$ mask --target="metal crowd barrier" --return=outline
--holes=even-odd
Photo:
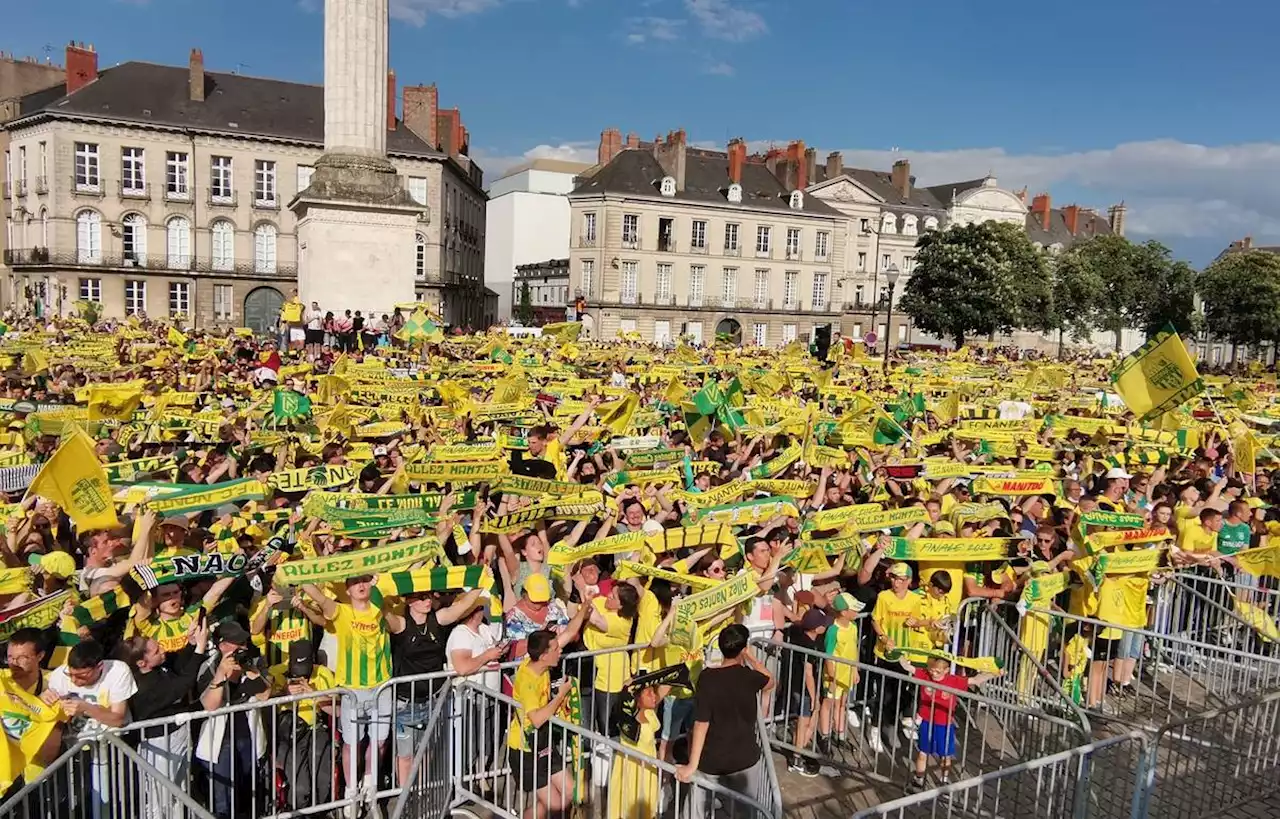
[[[1157,590],[1154,622],[1154,630],[1169,633],[1194,641],[1235,648],[1254,654],[1276,656],[1275,625],[1280,614],[1280,593],[1262,584],[1273,581],[1269,578],[1257,578],[1237,572],[1235,581],[1202,573],[1179,573]],[[1263,629],[1270,629],[1270,636]]]

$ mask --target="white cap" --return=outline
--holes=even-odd
[[[1106,480],[1123,479],[1127,480],[1132,478],[1133,476],[1120,467],[1113,467],[1105,474],[1104,479]]]
[[[384,445],[380,445],[373,448],[373,454],[375,457],[380,456],[388,456],[388,448]]]
[[[278,375],[275,371],[268,367],[260,367],[255,373],[255,375],[259,381],[267,381],[278,382]]]

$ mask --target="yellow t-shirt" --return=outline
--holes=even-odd
[[[546,442],[543,458],[554,465],[556,470],[556,476],[558,480],[564,480],[567,473],[567,463],[564,451],[564,445],[557,437]]]
[[[957,615],[959,608],[958,604],[953,604],[949,595],[935,597],[927,592],[921,595],[921,618],[934,623],[947,617]],[[947,641],[945,632],[934,627],[924,629],[913,629],[914,636],[919,638],[914,645],[923,648],[933,649],[944,647]]]
[[[860,636],[857,621],[843,624],[836,621],[826,629],[824,652],[850,663],[857,663],[859,659],[860,645]],[[852,688],[855,669],[852,665],[845,663],[825,662],[824,667],[824,678],[829,695],[838,696]]]
[[[313,624],[302,612],[290,606],[282,606],[271,610],[268,614],[264,632],[254,637],[254,642],[264,653],[269,666],[286,661],[290,643],[300,640],[311,640],[313,636]],[[259,599],[250,616],[250,620],[257,620],[268,601],[264,597]]]
[[[155,640],[164,653],[178,652],[187,645],[189,638],[189,631],[199,612],[202,604],[198,602],[187,607],[181,615],[172,619],[162,619],[157,613],[153,613],[147,620],[141,622],[131,619],[126,630],[126,636],[140,635]]]
[[[879,594],[872,612],[872,620],[877,625],[878,634],[891,639],[897,648],[912,647],[912,630],[905,625],[907,619],[921,619],[921,595],[916,592],[909,592],[901,599],[890,589]],[[885,660],[883,640],[877,640],[874,652],[876,657]]]
[[[951,562],[920,562],[918,566],[920,577],[920,585],[922,589],[927,587],[933,575],[938,572],[945,572],[951,578],[951,589],[946,596],[954,610],[958,610],[963,599],[964,589],[965,565],[961,563]]]
[[[338,645],[335,677],[339,686],[364,689],[379,685],[391,678],[391,655],[389,634],[382,610],[372,605],[363,611],[357,611],[351,604],[338,603],[336,613],[331,623]]]
[[[604,617],[607,623],[607,629],[602,631],[589,624],[584,628],[583,641],[588,650],[593,651],[618,647],[627,645],[631,634],[632,621],[624,618],[615,612],[610,611],[605,607],[606,599],[602,597],[596,597],[592,601],[595,610]],[[629,665],[627,652],[614,652],[609,654],[594,657],[595,674],[595,691],[614,693],[620,693],[624,683],[629,674]]]
[[[513,677],[512,690],[512,698],[520,705],[513,714],[508,733],[507,744],[510,749],[529,752],[534,750],[532,738],[535,729],[526,715],[545,706],[550,702],[550,672],[537,673],[531,669],[530,662],[527,658],[517,668]]]
[[[303,699],[281,705],[281,710],[286,713],[292,713],[296,707],[296,715],[309,726],[316,725],[316,699]],[[336,687],[334,673],[325,666],[315,664],[309,683],[314,692],[325,691]],[[272,666],[268,670],[268,677],[272,687],[272,696],[288,696],[286,673],[288,662]]]
[[[1145,629],[1147,623],[1146,606],[1146,597],[1150,580],[1149,575],[1137,574],[1135,575],[1113,575],[1105,577],[1099,589],[1097,619],[1120,626],[1132,629]],[[1112,628],[1106,628],[1099,634],[1100,639],[1118,639],[1124,635],[1123,630]]]
[[[1218,543],[1218,533],[1207,531],[1197,519],[1180,523],[1178,539],[1178,547],[1184,551],[1196,553],[1204,553],[1216,551]]]

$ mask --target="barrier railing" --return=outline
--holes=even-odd
[[[400,783],[400,792],[390,809],[390,819],[401,819],[407,815],[419,819],[438,819],[448,815],[455,802],[453,777],[455,756],[451,747],[452,738],[448,716],[454,679],[446,680],[436,698],[413,755],[406,778]]]
[[[1203,573],[1179,573],[1159,589],[1156,598],[1154,630],[1173,634],[1193,641],[1233,648],[1256,654],[1276,656],[1275,643],[1260,630],[1264,628],[1274,629],[1280,609],[1280,594],[1259,584],[1256,578],[1237,573],[1237,577],[1246,578],[1252,582],[1236,582]]]

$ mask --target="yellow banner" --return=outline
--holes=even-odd
[[[759,594],[758,582],[749,571],[743,571],[721,584],[678,601],[674,604],[675,612],[670,634],[670,643],[691,651],[695,646],[696,623],[706,620],[752,599]]]
[[[267,477],[266,484],[276,490],[287,493],[301,492],[313,489],[327,489],[355,482],[358,473],[354,467],[342,465],[326,465],[322,466],[287,470],[273,473]]]
[[[1051,494],[1056,496],[1057,492],[1052,477],[1026,479],[1022,478],[1013,479],[991,478],[977,478],[973,484],[973,493],[978,494],[989,494],[1018,496]]]
[[[443,548],[433,535],[372,548],[360,549],[317,558],[280,563],[276,568],[276,583],[284,586],[342,581],[349,577],[375,574],[404,568],[415,563],[436,560],[444,555]]]

